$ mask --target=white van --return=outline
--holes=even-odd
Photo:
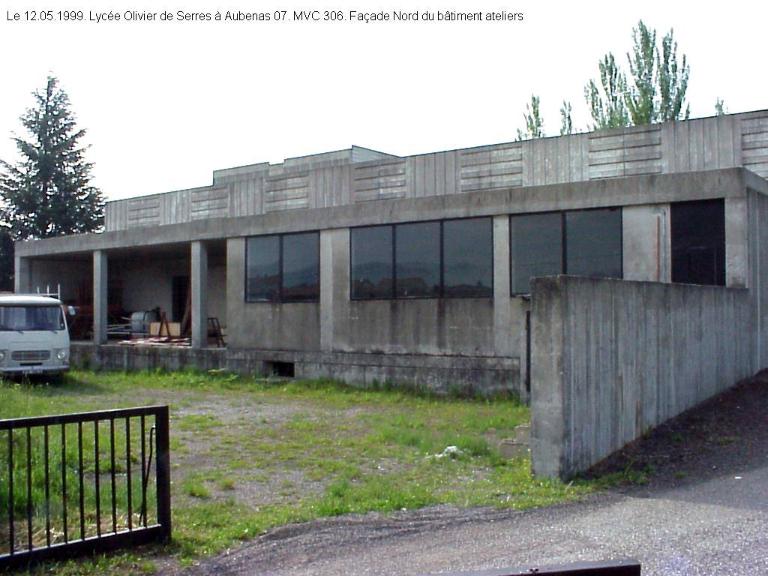
[[[12,295],[0,295],[0,375],[27,374],[60,374],[68,370],[70,357],[70,342],[66,317],[61,301],[54,297],[39,295]]]

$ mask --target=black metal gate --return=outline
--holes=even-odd
[[[168,406],[153,406],[53,416],[0,420],[0,568],[18,567],[47,558],[64,558],[122,547],[170,540],[171,527]]]

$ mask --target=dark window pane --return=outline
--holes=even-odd
[[[273,301],[278,299],[279,295],[279,236],[248,237],[247,244],[246,298],[247,301]]]
[[[562,260],[562,213],[546,213],[515,216],[510,217],[510,241],[512,280],[512,294],[525,294],[530,292],[530,278],[534,277],[561,274],[563,269]]]
[[[492,221],[489,217],[446,221],[443,225],[444,297],[493,297],[493,236]]]
[[[437,221],[424,223],[406,224],[396,226],[396,296],[405,298],[416,297],[438,297],[440,293],[440,225]]]
[[[566,272],[570,275],[622,278],[622,221],[620,208],[566,212]]]
[[[319,236],[316,232],[300,234],[292,234],[283,236],[283,276],[282,301],[315,301],[319,299]]]
[[[672,282],[710,285],[725,285],[725,229],[724,200],[677,203],[671,204]]]
[[[392,226],[378,226],[367,228],[351,229],[351,262],[352,290],[351,297],[356,299],[393,298],[393,269]]]

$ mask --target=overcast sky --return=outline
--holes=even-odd
[[[262,11],[314,9],[350,11],[435,10],[523,12],[523,22],[404,23],[296,22],[8,22],[9,13],[33,10],[35,1],[10,1],[0,12],[0,52],[3,56],[0,98],[0,159],[17,159],[11,133],[23,133],[17,117],[32,104],[31,91],[42,87],[49,72],[55,74],[69,95],[80,125],[88,130],[89,159],[95,163],[94,182],[112,199],[207,185],[213,170],[362,145],[401,156],[513,140],[531,92],[541,97],[546,133],[558,134],[560,104],[564,98],[573,102],[575,126],[583,131],[589,121],[583,95],[585,82],[597,74],[597,60],[611,50],[624,66],[631,43],[631,29],[641,18],[662,35],[671,27],[692,68],[688,94],[693,117],[713,115],[716,97],[724,98],[729,113],[768,108],[765,33],[768,10],[767,2],[581,1],[455,1],[356,0],[246,2],[242,0],[220,3],[183,0],[164,2],[73,0],[54,4],[76,10],[125,11]]]

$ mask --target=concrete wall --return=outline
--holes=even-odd
[[[48,287],[54,293],[58,285],[61,289],[61,296],[65,302],[76,302],[82,298],[92,299],[92,265],[90,261],[76,260],[69,261],[61,260],[46,260],[34,260],[29,262],[29,272],[30,277],[27,288],[30,292],[44,292]]]
[[[287,160],[275,165],[264,163],[214,172],[212,186],[109,202],[106,209],[106,227],[108,231],[190,222],[199,220],[264,214],[289,210],[340,206],[374,201],[436,196],[644,175],[681,173],[743,166],[765,178],[768,174],[768,110],[747,113],[531,140],[432,153],[402,158],[358,148]]]
[[[316,303],[307,302],[282,304],[265,302],[245,302],[245,238],[234,238],[227,241],[227,298],[228,346],[235,348],[254,348],[272,350],[283,350],[306,351],[320,349],[320,306]]]
[[[754,290],[557,276],[534,279],[532,297],[533,358],[532,383],[532,449],[534,473],[542,475],[567,477],[585,470],[646,431],[755,373],[761,366]]]

